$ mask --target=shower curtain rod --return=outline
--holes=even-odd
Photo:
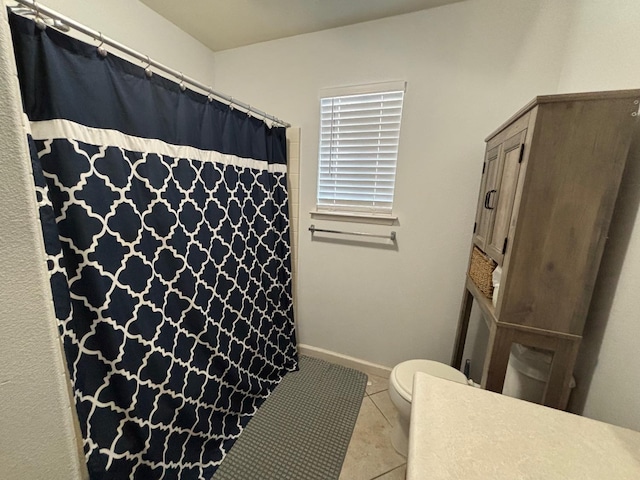
[[[195,80],[150,58],[116,41],[105,36],[100,32],[92,29],[73,20],[32,0],[14,0],[15,2],[32,10],[35,15],[36,22],[40,28],[46,28],[42,15],[50,18],[93,38],[93,39],[102,43],[97,47],[100,48],[104,44],[115,48],[145,63],[147,68],[154,67],[166,73],[179,80],[181,87],[187,83],[207,93],[209,98],[214,97],[220,99],[232,108],[237,107],[243,110],[249,115],[269,120],[274,123],[289,128],[290,124],[264,112],[224,94],[215,91],[210,87]]]

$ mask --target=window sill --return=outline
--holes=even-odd
[[[312,218],[347,222],[360,223],[384,225],[393,225],[397,223],[398,217],[391,215],[380,215],[361,213],[331,212],[333,211],[311,211],[310,214]]]

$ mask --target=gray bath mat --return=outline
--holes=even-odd
[[[288,373],[252,419],[232,448],[211,480],[327,480],[338,479],[346,452],[365,392],[367,377],[364,373],[310,357],[300,356],[300,371]]]

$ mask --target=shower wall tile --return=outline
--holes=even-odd
[[[287,129],[287,139],[292,142],[298,142],[299,144],[300,138],[300,128],[298,127],[291,127]]]
[[[299,161],[292,162],[290,161],[288,173],[290,174],[288,175],[295,175],[299,174]],[[296,152],[296,160],[299,160],[299,153],[300,143],[298,142],[290,142],[290,151],[295,152]]]
[[[294,302],[294,314],[295,316],[297,292],[297,270],[298,248],[299,220],[299,187],[300,183],[299,178],[300,148],[300,128],[288,128],[286,133],[287,141],[287,155],[288,161],[287,170],[289,197],[290,223],[290,231],[292,254],[291,253],[292,261],[293,296]]]
[[[292,188],[290,189],[289,196],[290,200],[294,205],[299,206],[299,189],[292,185]],[[289,183],[293,183],[293,179],[289,181],[291,182]]]

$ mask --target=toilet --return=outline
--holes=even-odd
[[[395,366],[390,374],[388,391],[392,402],[398,411],[399,418],[391,433],[391,441],[394,448],[397,452],[406,457],[408,452],[408,445],[412,395],[413,387],[413,377],[416,372],[423,372],[441,378],[464,384],[468,383],[466,376],[461,372],[454,368],[439,362],[419,359],[404,361]]]

